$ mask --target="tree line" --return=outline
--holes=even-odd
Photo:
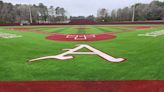
[[[19,4],[13,5],[12,3],[8,3],[1,1],[0,2],[0,23],[16,23],[27,22],[36,23],[41,22],[39,23],[54,22],[59,22],[67,20],[67,16],[66,15],[67,11],[64,8],[60,7],[54,7],[52,6],[48,7],[43,4],[44,3],[40,3],[37,5],[35,4],[31,5],[23,4]]]
[[[112,10],[110,13],[109,10],[104,8],[98,10],[97,15],[97,21],[102,21],[100,22],[106,21],[104,22],[117,21],[132,21],[133,19],[133,15],[134,17],[134,21],[140,21],[155,20],[164,20],[164,2],[158,1],[153,1],[149,4],[138,3],[129,7],[126,7],[121,9],[121,8],[116,10]]]
[[[38,23],[61,23],[66,22],[71,19],[87,19],[94,20],[100,22],[105,22],[124,21],[133,21],[131,20],[138,21],[157,20],[164,20],[164,2],[160,1],[152,1],[152,2],[148,4],[138,3],[129,7],[122,8],[115,10],[110,11],[107,9],[103,8],[98,10],[97,12],[97,16],[92,15],[86,16],[88,17],[82,16],[72,16],[68,18],[67,13],[67,12],[64,8],[60,7],[56,7],[52,6],[49,7],[43,4],[44,3],[39,3],[38,5],[34,4],[33,5],[25,4],[18,4],[14,5],[11,3],[7,3],[0,0],[0,23],[19,23],[23,22]]]

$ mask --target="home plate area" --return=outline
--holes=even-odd
[[[45,37],[50,40],[65,41],[95,41],[104,40],[113,39],[117,37],[111,34],[107,34],[103,33],[104,34],[55,34],[51,36]]]

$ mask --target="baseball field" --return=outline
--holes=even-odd
[[[164,61],[164,25],[56,25],[54,26],[1,26],[0,29],[0,81],[25,81],[60,80],[164,80],[164,73],[163,69]],[[52,56],[56,56],[66,52],[79,46],[87,46],[70,53],[65,54],[65,57],[70,57],[67,59],[60,59],[57,57],[53,58],[49,58],[37,60],[33,60],[41,57]],[[117,61],[111,61],[114,59],[108,59],[108,61],[106,57],[100,56],[103,54],[96,53],[92,50],[87,48],[89,47],[102,53],[115,59],[121,58],[123,60]]]

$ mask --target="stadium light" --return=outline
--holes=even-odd
[[[133,9],[132,21],[133,23],[135,20],[135,6],[134,4]]]
[[[32,6],[29,6],[29,10],[30,18],[30,23],[34,22],[33,21],[32,18],[31,7]]]

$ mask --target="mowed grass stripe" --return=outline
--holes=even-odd
[[[100,28],[95,28],[104,32],[111,32],[111,30],[109,31],[108,29]]]
[[[33,28],[33,30],[44,31],[51,29],[47,27],[48,28],[44,28],[42,27],[40,28]]]
[[[90,27],[90,29],[87,29],[86,32],[88,34],[95,34],[93,33],[97,34],[95,33],[101,33],[103,32],[97,29],[93,26],[94,27]]]
[[[53,32],[55,30],[64,29],[62,28],[32,28],[32,30],[36,31],[49,32]]]
[[[69,27],[65,27],[63,28],[37,28],[39,29],[36,28],[35,30],[47,32],[60,32],[65,30],[67,30],[65,29]]]
[[[117,31],[124,30],[128,30],[128,28],[117,28],[113,27],[109,28],[101,28],[97,27],[95,28],[103,32],[108,32]]]
[[[77,34],[86,34],[86,30],[79,29],[77,32]]]
[[[115,27],[111,29],[120,30],[128,30],[133,29],[135,28],[131,28],[119,27]]]
[[[31,29],[36,30],[45,31],[51,29],[61,29],[63,27],[56,27],[58,26],[52,27],[48,27],[41,26],[37,27],[34,27]],[[31,27],[26,27],[29,28]]]
[[[64,30],[64,28],[48,28],[50,29],[44,31],[48,32],[56,32]]]
[[[76,34],[78,30],[73,28],[74,27],[68,27],[70,28],[66,28],[66,29],[61,31],[60,33],[67,34]]]
[[[67,27],[53,31],[54,32],[60,33],[61,32],[69,29],[69,27]]]

